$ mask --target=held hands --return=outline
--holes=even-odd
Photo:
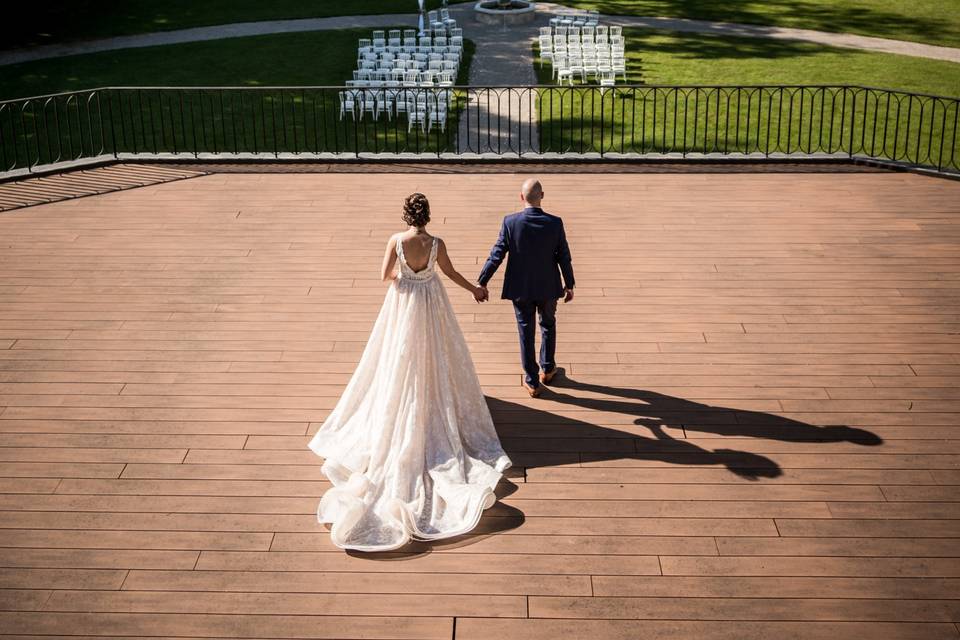
[[[487,287],[483,285],[479,285],[481,286],[474,287],[473,290],[474,299],[479,303],[489,300],[489,293]]]
[[[572,288],[564,288],[564,294],[563,303],[567,303],[572,301],[574,297],[574,293]]]

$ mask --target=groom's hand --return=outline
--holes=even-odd
[[[564,303],[567,303],[573,300],[574,296],[573,288],[565,288],[564,291],[565,294],[563,300]]]

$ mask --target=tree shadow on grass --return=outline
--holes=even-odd
[[[753,0],[736,0],[720,3],[705,2],[699,0],[558,0],[563,4],[578,6],[591,6],[606,15],[638,15],[675,17],[766,26],[775,25],[835,32],[851,32],[898,39],[904,38],[931,41],[956,35],[949,21],[910,14],[909,3],[903,3],[904,11],[890,11],[861,4],[855,6],[842,2],[815,2],[800,0],[771,0],[764,2]]]

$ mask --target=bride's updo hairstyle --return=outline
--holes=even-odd
[[[403,219],[409,226],[418,227],[424,227],[430,220],[430,210],[429,203],[425,195],[419,192],[412,194],[405,199],[403,209]]]

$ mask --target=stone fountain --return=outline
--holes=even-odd
[[[500,24],[505,25],[531,23],[535,18],[535,2],[527,0],[480,0],[474,6],[474,15],[477,22],[488,24]]]

